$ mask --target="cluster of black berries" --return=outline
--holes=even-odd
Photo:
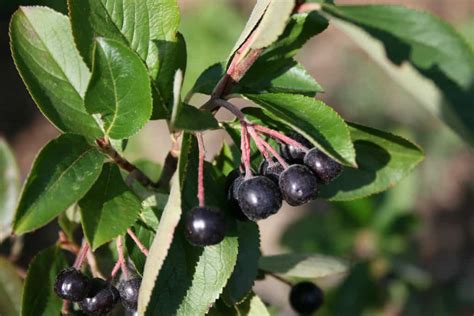
[[[254,221],[264,219],[278,212],[281,207],[283,198],[290,206],[297,206],[302,205],[317,197],[319,184],[326,184],[338,176],[342,170],[341,165],[313,146],[309,141],[299,134],[293,132],[290,137],[310,150],[306,152],[301,148],[281,143],[280,148],[281,155],[290,166],[286,169],[277,161],[263,161],[259,169],[259,175],[246,178],[236,169],[228,175],[228,201],[237,218],[243,220],[249,219]]]
[[[290,303],[293,309],[300,314],[305,315],[309,315],[315,312],[323,303],[324,299],[324,295],[322,291],[319,287],[314,284],[310,282],[300,282],[293,286],[290,292]]]
[[[138,294],[141,282],[141,277],[134,278],[120,282],[118,289],[108,282],[99,278],[89,278],[80,271],[74,268],[63,269],[57,276],[54,287],[55,292],[61,298],[73,302],[77,302],[81,310],[88,315],[107,315],[114,307],[120,301],[125,308],[131,311],[136,311],[138,300]]]

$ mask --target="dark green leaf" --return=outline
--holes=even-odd
[[[423,158],[423,153],[421,149],[412,143],[400,137],[374,129],[351,123],[349,125],[352,139],[356,150],[356,160],[358,165],[358,169],[348,167],[343,170],[342,175],[326,186],[321,187],[320,196],[332,200],[348,200],[360,198],[386,190],[394,185],[408,174]]]
[[[218,300],[212,308],[207,315],[212,316],[269,316],[271,315],[265,305],[259,297],[254,294],[256,293],[251,293],[244,301],[237,305],[231,306],[227,306],[222,300]]]
[[[397,6],[376,5],[372,6],[336,6],[326,5],[322,7],[332,15],[360,27],[374,38],[379,40],[383,43],[388,59],[397,66],[408,60],[418,73],[407,65],[401,68],[392,66],[376,55],[378,48],[368,40],[361,42],[361,37],[354,33],[348,25],[336,20],[336,25],[340,26],[350,34],[358,44],[369,52],[369,56],[373,57],[396,81],[413,94],[426,107],[445,122],[470,143],[474,145],[474,117],[472,109],[472,100],[474,96],[474,52],[463,37],[455,31],[452,26],[431,14]],[[441,100],[435,85],[442,93],[446,100]],[[433,81],[434,85],[421,77],[417,78],[419,74]]]
[[[91,80],[86,93],[85,105],[89,113],[99,116],[103,124],[103,128],[106,135],[114,139],[128,138],[138,132],[150,118],[152,109],[150,81],[145,67],[135,53],[119,42],[97,37],[94,52],[94,61]]]
[[[0,312],[2,316],[16,316],[20,314],[21,299],[22,285],[22,281],[15,268],[13,264],[6,259],[0,256]]]
[[[19,234],[34,230],[46,224],[74,203],[84,196],[97,179],[101,171],[103,162],[103,155],[95,148],[90,146],[82,136],[65,134],[48,143],[40,152],[34,163],[24,186],[16,212],[14,226],[14,231]]]
[[[202,111],[193,106],[188,105],[183,103],[178,112],[175,120],[173,126],[174,129],[182,130],[187,131],[200,131],[219,128],[219,123],[209,111]]]
[[[43,114],[59,129],[66,132],[71,132],[93,137],[101,136],[102,132],[94,119],[86,111],[83,100],[90,77],[90,72],[77,51],[72,36],[70,23],[66,16],[45,7],[21,7],[12,17],[10,28],[11,44],[12,53],[18,70],[30,93]]]
[[[179,8],[176,0],[98,0],[69,0],[70,15],[72,20],[72,26],[78,48],[88,64],[92,65],[92,54],[94,39],[99,36],[119,41],[136,52],[147,66],[148,73],[152,80],[153,104],[153,119],[168,118],[171,113],[167,97],[171,91],[161,89],[169,87],[166,83],[173,82],[174,72],[169,72],[183,56],[181,41],[177,36],[177,31],[180,19]]]
[[[227,143],[223,143],[222,149],[221,149],[220,153],[216,156],[214,164],[217,169],[224,175],[228,175],[232,170],[239,168],[240,164],[240,156],[241,154],[239,149],[234,145],[228,145]]]
[[[81,209],[81,219],[84,232],[93,250],[116,237],[125,233],[127,229],[136,221],[141,209],[141,203],[135,195],[129,189],[122,179],[119,168],[114,164],[108,163],[103,166],[101,174],[96,182],[85,196],[78,202]]]
[[[353,145],[351,141],[348,128],[344,121],[334,110],[327,106],[321,101],[308,97],[298,95],[278,93],[279,94],[246,94],[247,97],[272,114],[276,118],[303,135],[315,145],[330,156],[346,165],[355,165],[355,153]]]
[[[14,218],[15,210],[20,188],[19,179],[19,172],[14,155],[10,148],[4,139],[0,138],[0,243],[6,238],[8,237],[11,231],[11,226]]]
[[[345,273],[349,268],[349,264],[344,260],[332,257],[313,254],[284,254],[280,255],[277,255],[261,257],[259,263],[259,269],[291,278],[301,278],[310,279],[321,278]]]
[[[130,236],[127,235],[126,242],[125,244],[127,249],[127,252],[130,258],[131,259],[136,270],[140,275],[143,275],[144,268],[147,258],[141,251],[137,246]],[[149,249],[156,234],[149,228],[142,224],[138,223],[132,229],[135,234],[143,245],[148,249]]]
[[[258,263],[260,256],[260,238],[259,229],[256,223],[248,221],[250,222],[238,223],[237,232],[238,236],[239,250],[236,264],[232,275],[228,281],[222,296],[225,302],[230,306],[238,304],[248,295],[252,288],[257,277],[258,269]]]
[[[60,315],[62,305],[62,301],[54,292],[54,284],[57,274],[68,265],[60,249],[54,246],[41,252],[34,258],[30,264],[24,286],[22,298],[21,313],[22,316],[29,316],[34,315],[43,316]]]
[[[172,244],[153,290],[148,306],[139,307],[139,315],[143,310],[143,314],[150,315],[162,314],[167,315],[204,315],[219,296],[232,272],[237,259],[238,242],[233,227],[229,224],[228,235],[220,244],[203,248],[192,246],[184,239],[182,226],[177,228]],[[180,164],[180,171],[186,174],[182,187],[182,208],[185,212],[197,205],[196,189],[197,169],[197,148],[196,141],[194,141],[183,147],[191,151],[186,151],[185,156],[188,162],[187,164]],[[206,192],[213,192],[206,194],[206,205],[220,207],[225,200],[225,195],[222,189],[222,178],[217,170],[212,170],[211,164],[206,164],[205,171],[205,184]],[[146,270],[144,278],[146,280]]]

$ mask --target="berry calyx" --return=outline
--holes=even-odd
[[[55,292],[60,298],[74,302],[82,301],[86,296],[89,289],[89,278],[80,271],[74,268],[68,268],[63,270],[57,275],[54,287]]]
[[[304,204],[315,198],[317,194],[317,180],[315,176],[309,168],[303,165],[296,164],[289,167],[281,173],[279,180],[279,186],[285,201],[292,206],[296,206]]]
[[[302,163],[306,153],[300,148],[292,145],[286,144],[280,144],[280,151],[283,158],[290,163]],[[302,145],[308,148],[312,148],[313,146],[307,139],[300,134],[296,132],[292,132],[288,134],[288,136]]]
[[[266,177],[262,176],[257,176],[244,180],[240,185],[238,189],[238,198],[239,204],[244,214],[250,219],[254,221],[264,219],[278,212],[282,204],[282,197],[277,185],[273,181]]]
[[[266,160],[263,160],[259,167],[259,174],[267,177],[274,181],[277,185],[281,174],[284,170],[284,168],[279,162],[275,161],[271,163]]]
[[[185,219],[185,236],[190,243],[197,246],[205,246],[218,244],[224,239],[226,231],[225,215],[221,212],[207,207],[196,207],[189,211]]]
[[[300,282],[293,286],[290,293],[290,303],[293,309],[297,312],[304,315],[313,313],[323,304],[324,300],[324,294],[320,288],[314,284],[310,282]]]
[[[136,277],[128,280],[123,281],[119,284],[119,288],[118,288],[122,304],[127,310],[132,311],[136,311],[138,303],[138,296],[141,283],[142,279],[140,277]]]
[[[342,170],[342,165],[332,159],[317,148],[314,148],[309,151],[304,158],[304,164],[310,168],[316,175],[321,182],[325,184],[336,178]]]
[[[242,211],[238,202],[237,198],[237,194],[239,186],[243,182],[244,178],[238,169],[236,169],[231,172],[227,175],[225,187],[227,195],[227,204],[235,218],[240,221],[247,221],[249,220]]]
[[[120,295],[117,289],[113,286],[104,280],[99,278],[93,278],[90,282],[90,288],[87,295],[83,300],[79,302],[79,306],[83,312],[89,315],[105,315],[111,311],[120,299]]]

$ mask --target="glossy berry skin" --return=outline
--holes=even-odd
[[[283,166],[278,162],[276,161],[271,164],[266,160],[263,160],[259,167],[259,174],[263,176],[265,176],[269,178],[277,184],[278,184],[279,179],[280,175],[284,170]]]
[[[282,156],[287,162],[292,163],[297,163],[302,164],[305,156],[305,152],[299,148],[291,145],[285,144],[280,144],[280,151]],[[313,145],[305,138],[300,134],[295,132],[291,132],[287,136],[298,142],[309,149],[309,148],[313,148]]]
[[[121,282],[118,289],[119,291],[122,305],[129,311],[136,311],[138,303],[138,296],[141,283],[142,279],[139,277],[130,279]]]
[[[342,165],[337,162],[316,148],[312,148],[306,155],[304,159],[305,165],[309,167],[315,174],[322,183],[326,184],[337,177],[341,173],[342,169]]]
[[[278,212],[282,204],[282,197],[277,185],[273,181],[266,177],[262,176],[256,176],[245,180],[244,180],[239,187],[238,192],[238,198],[239,204],[244,214],[250,219],[254,221],[264,219]]]
[[[314,284],[310,282],[300,282],[293,286],[290,293],[290,303],[293,309],[300,314],[305,315],[311,314],[315,312],[322,305],[324,301],[324,295],[322,291],[319,287]]]
[[[91,286],[87,295],[86,298],[79,302],[79,306],[83,312],[89,315],[105,315],[109,313],[115,306],[119,302],[120,298],[120,294],[116,288],[104,280],[99,278],[95,278],[90,281]]]
[[[303,165],[296,164],[289,167],[280,175],[279,182],[279,186],[285,201],[292,206],[296,206],[304,204],[315,198],[317,194],[317,179],[316,177],[309,168]]]
[[[226,226],[225,217],[223,213],[217,210],[214,210],[207,207],[196,207],[189,211],[185,219],[185,236],[190,243],[197,246],[205,246],[218,244],[224,239],[226,231]]]
[[[63,270],[57,275],[54,287],[55,292],[60,298],[74,302],[78,302],[85,298],[89,289],[89,278],[82,273],[78,270],[74,268],[69,268]]]
[[[232,214],[237,220],[242,221],[247,221],[249,220],[242,211],[240,207],[238,202],[237,197],[238,188],[242,182],[244,178],[240,173],[239,169],[236,169],[229,173],[226,179],[225,188],[227,196],[227,204],[230,209]]]

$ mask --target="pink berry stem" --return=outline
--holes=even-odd
[[[149,250],[143,245],[139,239],[131,229],[129,228],[127,231],[128,235],[130,236],[137,246],[142,253],[146,256],[148,256]]]
[[[267,161],[271,164],[273,163],[273,161],[270,156],[267,150],[267,147],[264,145],[265,141],[260,137],[258,135],[255,130],[252,126],[247,126],[247,129],[250,135],[254,141],[258,149]]]
[[[80,270],[84,262],[88,252],[90,248],[85,238],[84,238],[82,242],[81,247],[73,265],[74,268]]]
[[[260,137],[256,132],[254,127],[249,125],[248,129],[250,134],[256,143],[259,148],[259,144],[265,148],[267,148],[263,150],[268,150],[278,161],[282,166],[284,169],[288,168],[288,165],[284,159],[278,154],[274,148]],[[262,150],[259,149],[262,153],[263,154]]]
[[[128,269],[125,261],[123,245],[123,241],[122,236],[118,236],[116,240],[116,243],[118,255],[118,262],[120,262],[120,267],[124,275],[125,279],[128,279],[129,277]]]
[[[245,168],[245,177],[246,179],[250,178],[252,174],[251,170],[250,155],[250,146],[248,137],[247,124],[241,120],[241,158]]]
[[[197,195],[199,202],[199,206],[204,208],[205,204],[205,200],[204,179],[204,169],[205,151],[203,138],[202,133],[196,133],[197,141],[198,141],[199,153],[198,175],[198,186]]]
[[[117,260],[113,268],[110,276],[112,277],[110,278],[114,278],[120,269],[121,267],[121,261],[119,260]]]
[[[281,141],[285,143],[299,148],[305,152],[309,152],[309,149],[300,143],[289,137],[279,132],[261,125],[254,125],[255,130],[256,130],[273,138]]]

